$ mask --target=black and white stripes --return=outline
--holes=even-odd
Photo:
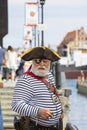
[[[29,116],[32,120],[36,121],[37,118],[38,118],[38,123],[41,123],[39,124],[47,126],[54,125],[56,123],[57,123],[61,113],[61,103],[59,99],[58,101],[54,103],[52,97],[54,97],[56,96],[52,93],[54,92],[49,92],[49,91],[46,85],[41,81],[30,76],[26,74],[24,74],[24,75],[20,77],[20,80],[19,78],[14,89],[14,92],[12,105],[12,109],[20,114],[20,115],[25,116]],[[43,119],[39,117],[37,117],[38,113],[39,108],[47,108],[51,110],[54,114],[53,118],[52,118],[48,120],[43,120]],[[54,81],[52,76],[50,72],[49,77],[49,81],[51,81],[54,85]]]

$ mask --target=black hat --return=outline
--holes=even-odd
[[[51,49],[47,48],[49,47],[42,46],[38,46],[40,47],[36,47],[28,49],[27,51],[23,53],[22,58],[23,60],[28,61],[32,60],[33,59],[47,59],[53,62],[59,60],[60,59],[60,55],[55,51]]]

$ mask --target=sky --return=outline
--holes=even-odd
[[[56,49],[56,48],[61,42],[67,33],[68,32],[78,29],[82,28],[80,27],[84,27],[84,28],[87,33],[87,0],[45,0],[44,11],[44,23],[46,27],[44,31],[44,45],[46,46],[50,45],[51,48]],[[30,1],[28,0],[8,0],[8,33],[3,39],[3,45],[5,48],[9,45],[11,45],[15,48],[19,47],[23,47],[24,32],[25,16],[25,3]],[[35,0],[30,0],[33,1]]]

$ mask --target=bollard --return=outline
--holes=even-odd
[[[57,89],[61,88],[61,74],[60,63],[56,62],[52,64],[52,71],[55,78],[55,82]]]
[[[71,89],[64,89],[64,95],[65,97],[69,97],[72,93]]]

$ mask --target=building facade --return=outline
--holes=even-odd
[[[71,53],[75,50],[79,50],[83,53],[87,53],[87,34],[82,26],[80,29],[69,32],[68,32],[62,41],[57,47],[57,49],[60,54],[61,55],[63,56],[67,56],[69,54],[73,54]]]

